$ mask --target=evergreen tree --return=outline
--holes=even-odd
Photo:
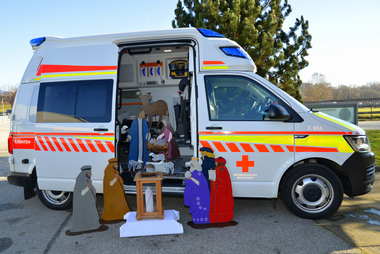
[[[282,28],[285,19],[291,12],[291,7],[286,0],[206,0],[179,0],[175,12],[175,18],[172,23],[173,28],[184,27],[193,27],[210,29],[219,33],[236,42],[249,53],[257,67],[257,74],[267,79],[297,99],[301,101],[301,96],[299,91],[302,81],[298,75],[299,71],[308,66],[308,62],[304,57],[308,55],[307,50],[311,48],[311,36],[308,32],[308,22],[301,18],[297,19],[293,27],[290,27],[287,33]]]

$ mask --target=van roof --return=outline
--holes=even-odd
[[[22,79],[22,82],[31,82],[38,81],[42,78],[51,78],[52,73],[46,74],[47,66],[106,66],[116,68],[118,48],[131,46],[152,47],[157,44],[170,46],[171,43],[184,43],[196,50],[197,60],[199,71],[215,71],[219,70],[228,71],[236,70],[241,71],[256,71],[256,67],[253,61],[246,51],[235,42],[213,31],[205,29],[189,28],[172,29],[121,33],[72,37],[67,38],[59,37],[42,37],[31,40],[32,48],[36,51],[32,58]],[[66,79],[70,79],[77,78],[77,73],[67,73]]]
[[[138,40],[139,41],[147,41],[161,39],[191,38],[198,39],[202,37],[207,37],[204,35],[202,35],[201,31],[196,28],[178,28],[174,29],[153,30],[145,31],[127,32],[121,33],[107,34],[95,35],[72,37],[64,37],[52,36],[40,37],[45,39],[40,46],[36,46],[32,45],[33,49],[37,50],[43,47],[47,47],[51,46],[55,47],[59,47],[60,43],[64,43],[65,48],[69,43],[71,47],[72,46],[86,45],[103,44],[117,44],[126,43]],[[214,37],[213,39],[232,42],[234,44],[239,45],[235,42],[230,40],[219,34],[221,36],[207,36],[208,37]],[[210,30],[206,30],[216,34],[218,34]]]

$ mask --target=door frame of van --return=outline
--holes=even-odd
[[[192,145],[191,136],[190,137],[190,146],[194,146],[194,147],[198,152],[199,142],[198,128],[199,130],[198,121],[198,105],[197,101],[198,97],[197,76],[196,61],[197,55],[196,48],[199,48],[199,44],[196,39],[192,38],[185,39],[171,40],[166,40],[158,41],[154,40],[149,42],[145,41],[140,42],[122,43],[116,44],[119,49],[117,72],[119,73],[119,69],[121,65],[122,55],[125,50],[138,49],[158,47],[166,47],[185,46],[193,49],[192,55],[193,61],[193,74],[189,73],[188,79],[191,80],[193,77],[193,82],[194,88],[191,88],[190,83],[189,85],[191,89],[196,89],[194,90],[195,96],[195,104],[196,118],[195,116],[196,124],[195,122],[196,130],[196,139]],[[115,113],[115,141],[116,139],[115,148],[115,158],[119,158],[119,147],[120,141],[119,136],[121,124],[117,117],[118,104],[119,102],[116,98],[115,103],[116,108]],[[119,86],[120,81],[119,79],[119,75],[117,75],[117,95],[121,89]],[[119,168],[121,168],[120,162],[118,162]],[[189,60],[191,56],[189,53]],[[191,91],[189,95],[190,97]]]

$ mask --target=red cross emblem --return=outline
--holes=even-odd
[[[249,161],[248,156],[249,155],[243,155],[241,161],[237,161],[236,164],[237,167],[242,167],[242,172],[244,173],[248,173],[249,167],[254,167],[254,161]]]

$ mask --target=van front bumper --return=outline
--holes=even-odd
[[[361,153],[355,152],[342,166],[346,172],[349,180],[349,182],[345,187],[344,185],[345,194],[351,197],[363,195],[369,192],[373,187],[375,179],[375,155],[373,152],[365,153]]]

